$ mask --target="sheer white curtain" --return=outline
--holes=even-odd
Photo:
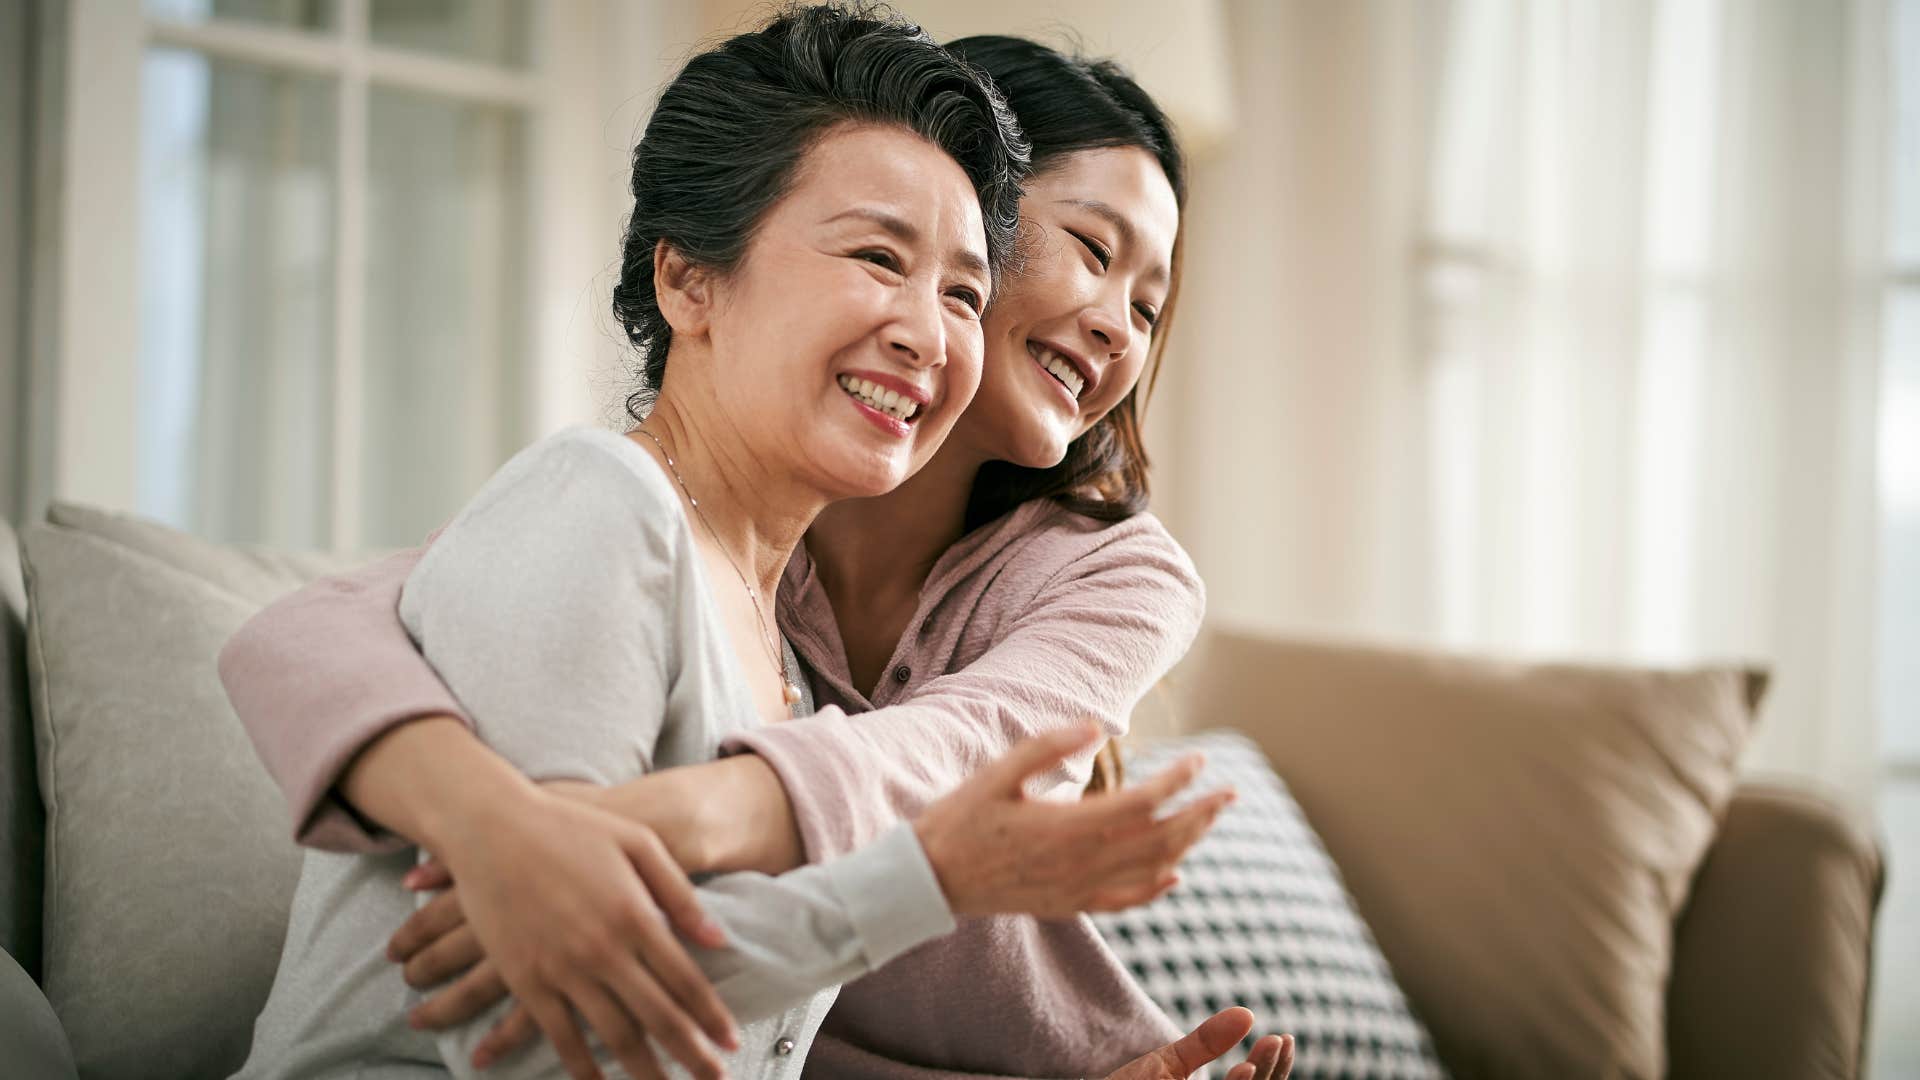
[[[1152,422],[1161,459],[1159,505],[1202,564],[1216,617],[1489,651],[1660,662],[1736,657],[1768,661],[1775,678],[1750,762],[1869,792],[1874,763],[1875,418],[1883,263],[1886,12],[1879,0],[1811,4],[1785,0],[1516,0],[1278,4],[1231,4],[1239,132],[1230,148],[1198,167],[1189,223],[1192,257],[1170,364]]]

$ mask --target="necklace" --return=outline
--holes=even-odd
[[[752,604],[764,644],[781,684],[781,698],[788,707],[801,701],[801,689],[787,678],[785,664],[757,593],[700,507],[699,502],[688,487],[673,458],[659,438],[641,424],[637,429],[648,437],[659,448],[668,468],[686,495],[688,502],[734,572]]]

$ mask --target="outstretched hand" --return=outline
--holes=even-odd
[[[1087,725],[1026,738],[949,794],[927,807],[914,821],[915,830],[955,915],[1025,914],[1043,918],[1069,917],[1081,912],[1118,910],[1151,901],[1177,885],[1176,865],[1235,795],[1230,789],[1218,790],[1163,818],[1159,809],[1198,775],[1203,758],[1192,754],[1143,783],[1070,801],[1029,798],[1025,790],[1029,779],[1049,772],[1102,737],[1096,728]]]
[[[1245,1008],[1231,1007],[1214,1015],[1183,1037],[1125,1065],[1108,1076],[1106,1080],[1185,1080],[1200,1069],[1231,1051],[1252,1030],[1254,1015]],[[1246,1060],[1233,1066],[1226,1074],[1226,1080],[1284,1080],[1289,1075],[1294,1057],[1294,1041],[1291,1035],[1267,1035],[1257,1042]]]

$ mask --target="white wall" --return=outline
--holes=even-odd
[[[1425,159],[1407,87],[1431,54],[1376,4],[1235,3],[1226,7],[1237,129],[1219,148],[1196,159],[1188,211],[1186,277],[1148,430],[1156,468],[1156,508],[1191,551],[1211,584],[1211,615],[1270,626],[1337,631],[1401,624],[1412,615],[1401,581],[1420,517],[1407,480],[1409,433],[1398,428],[1415,373],[1405,363],[1411,326],[1404,292],[1377,287],[1403,277]]]

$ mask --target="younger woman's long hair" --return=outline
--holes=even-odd
[[[1026,137],[1035,175],[1079,151],[1132,146],[1151,153],[1161,166],[1183,211],[1186,197],[1185,159],[1167,116],[1139,84],[1116,62],[1074,56],[1017,36],[980,35],[950,42],[947,49],[987,74],[1004,97]],[[1155,384],[1182,277],[1183,226],[1175,239],[1169,291],[1155,326],[1141,380],[1104,418],[1070,444],[1062,462],[1047,468],[1029,468],[998,460],[981,468],[970,497],[964,526],[971,531],[1036,498],[1048,498],[1075,512],[1103,521],[1120,521],[1146,509],[1150,498],[1149,462],[1140,425]],[[1097,752],[1085,794],[1117,790],[1125,780],[1119,744],[1111,739]]]

